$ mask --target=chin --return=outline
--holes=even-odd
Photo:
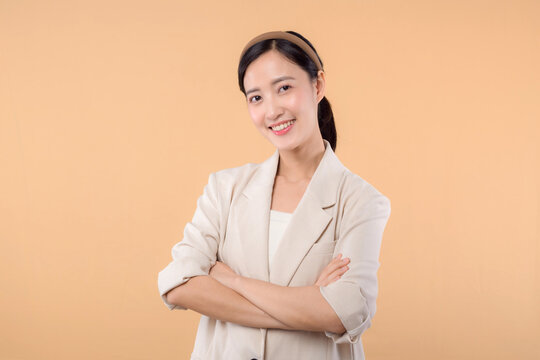
[[[292,150],[296,149],[299,145],[296,141],[286,141],[282,142],[274,142],[274,146],[280,150]]]

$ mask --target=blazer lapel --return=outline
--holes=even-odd
[[[333,218],[330,208],[336,203],[338,187],[345,169],[333,151],[328,141],[323,139],[325,146],[325,152],[288,224],[274,256],[272,266],[273,272],[269,274],[268,259],[268,239],[271,201],[273,186],[279,160],[279,153],[277,149],[272,156],[258,166],[258,169],[242,192],[248,199],[245,206],[245,217],[246,223],[241,225],[246,231],[243,236],[242,243],[247,255],[245,260],[252,276],[256,278],[284,286],[288,285],[302,260],[311,247],[319,238]]]
[[[258,165],[257,170],[244,189],[242,193],[247,199],[242,199],[246,201],[242,208],[242,223],[238,225],[242,232],[241,240],[243,253],[245,254],[243,261],[246,265],[245,269],[249,269],[249,277],[255,278],[260,280],[269,281],[268,260],[268,243],[269,221],[272,191],[276,172],[279,160],[279,153],[277,148],[273,155],[262,163]]]

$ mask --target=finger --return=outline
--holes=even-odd
[[[335,261],[333,260],[322,270],[319,277],[322,278],[327,278],[329,274],[330,274],[338,268],[339,268],[340,264],[339,261]]]
[[[338,268],[327,274],[326,279],[331,279],[336,276],[339,275],[343,275],[347,270],[348,272],[349,268],[347,265],[345,265]]]
[[[331,262],[338,262],[342,259],[342,255],[340,252],[336,257],[335,256]]]
[[[340,269],[340,271],[335,273],[331,276],[328,278],[330,278],[329,283],[331,283],[338,280],[343,276],[345,272],[349,270],[349,268],[347,267],[342,268],[344,269]]]
[[[328,275],[328,278],[333,278],[336,276],[340,276],[342,275],[349,270],[349,267],[346,265],[337,269]]]
[[[326,286],[340,279],[341,277],[341,275],[335,275],[331,277],[322,281],[320,285],[318,286]]]
[[[340,276],[348,270],[348,268],[341,267],[341,268],[335,270],[326,274],[322,275],[318,278],[317,283],[320,286],[325,286],[319,284],[327,284],[336,276]]]
[[[346,259],[341,259],[338,261],[333,262],[329,263],[325,269],[326,271],[327,269],[327,274],[329,274],[342,267],[346,265],[350,262],[350,259],[348,258],[344,258]]]
[[[337,275],[335,276],[328,281],[328,284],[332,283],[340,279],[341,277],[341,275]]]
[[[349,263],[350,259],[349,258],[341,259],[337,259],[336,257],[335,261],[330,262],[323,270],[320,275],[320,278],[328,278],[328,276],[341,267]]]

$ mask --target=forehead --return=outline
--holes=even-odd
[[[271,50],[264,53],[251,63],[246,70],[244,77],[244,85],[246,89],[256,86],[261,86],[266,85],[276,78],[285,75],[293,76],[295,78],[299,80],[308,80],[308,75],[301,67],[294,63],[276,50]]]

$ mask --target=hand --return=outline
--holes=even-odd
[[[229,266],[224,263],[220,261],[216,261],[215,265],[210,269],[209,275],[224,285],[228,287],[232,288],[232,283],[237,276],[238,276]]]
[[[350,258],[341,259],[342,254],[338,254],[338,256],[333,259],[323,270],[320,275],[315,285],[320,286],[326,286],[331,283],[339,279],[349,268],[347,265],[350,261]]]

